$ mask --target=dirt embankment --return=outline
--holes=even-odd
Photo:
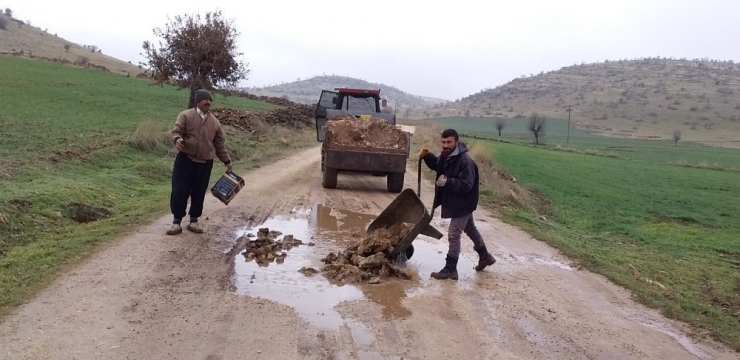
[[[274,110],[270,112],[252,112],[244,110],[240,110],[224,108],[218,108],[211,110],[223,125],[229,125],[247,132],[254,132],[256,122],[262,122],[272,126],[278,125],[294,129],[302,129],[313,125],[313,107],[308,105],[296,104],[287,107]]]
[[[345,146],[361,146],[390,149],[404,149],[406,145],[406,135],[398,128],[394,125],[383,119],[373,118],[367,120],[350,117],[349,118],[337,117],[327,123],[326,142],[333,144]]]

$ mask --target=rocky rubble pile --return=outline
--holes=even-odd
[[[413,229],[413,224],[405,223],[400,223],[387,228],[378,229],[371,235],[361,241],[349,246],[344,252],[330,253],[320,261],[326,264],[320,271],[328,278],[345,283],[367,282],[372,283],[379,283],[382,278],[395,277],[405,279],[413,279],[413,275],[409,270],[398,267],[389,257],[393,249]],[[302,269],[303,274],[314,273],[319,271],[310,269]]]
[[[294,247],[304,244],[303,241],[295,238],[291,235],[285,235],[282,240],[274,240],[283,234],[279,231],[271,230],[268,228],[260,228],[256,236],[252,234],[247,235],[248,238],[257,238],[249,241],[246,246],[246,250],[242,254],[247,262],[254,260],[259,266],[266,266],[274,261],[279,264],[283,263],[287,255],[287,251]],[[308,243],[309,246],[313,246],[313,243]]]
[[[406,137],[402,130],[401,130],[394,125],[383,119],[373,118],[366,120],[349,117],[349,118],[336,117],[327,122],[326,142],[332,144],[346,146],[356,146],[371,147],[389,149],[406,149]]]

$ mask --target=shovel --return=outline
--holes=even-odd
[[[417,195],[420,199],[421,198],[420,191],[421,187],[422,171],[421,172],[423,159],[421,157],[418,162],[417,184]],[[432,210],[430,217],[433,219],[436,208],[433,207]]]

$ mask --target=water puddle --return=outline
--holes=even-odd
[[[245,257],[241,248],[234,258],[235,275],[233,280],[237,293],[274,301],[291,307],[304,319],[316,326],[327,329],[336,329],[349,321],[343,318],[333,307],[343,302],[367,299],[375,303],[385,319],[407,318],[413,312],[402,304],[404,299],[428,291],[417,284],[413,285],[399,279],[384,281],[380,284],[335,284],[320,274],[308,276],[298,270],[305,268],[321,269],[324,264],[319,260],[329,253],[344,249],[348,244],[362,238],[368,225],[375,219],[375,215],[339,210],[318,204],[308,209],[294,209],[289,215],[273,217],[263,223],[238,231],[237,236],[258,234],[260,228],[281,232],[274,240],[282,240],[290,234],[296,239],[302,240],[304,244],[283,251],[287,256],[259,262]],[[446,239],[435,240],[421,235],[413,243],[415,251],[407,266],[417,269],[420,283],[440,282],[430,278],[430,273],[441,270],[444,265],[448,246]],[[474,284],[475,271],[474,267],[477,262],[477,253],[462,253],[458,265],[459,281],[449,280],[461,288],[471,288]],[[370,331],[355,323],[349,322],[349,326],[358,343],[373,342],[374,337]],[[439,230],[441,224],[434,224]]]
[[[686,336],[677,333],[670,330],[662,324],[654,323],[650,323],[642,321],[636,321],[641,325],[664,334],[672,338],[679,344],[687,351],[693,355],[700,359],[711,359],[711,357],[698,347],[695,344],[691,339]]]
[[[319,327],[333,329],[339,327],[344,323],[339,313],[333,310],[334,306],[344,301],[358,300],[364,298],[362,291],[352,286],[336,286],[331,284],[319,274],[309,277],[298,271],[303,267],[312,267],[316,268],[320,266],[320,254],[331,251],[320,245],[314,230],[309,227],[306,217],[294,217],[273,218],[251,229],[244,229],[243,233],[256,233],[259,228],[265,227],[284,233],[278,240],[287,235],[292,235],[296,238],[307,242],[313,237],[318,246],[301,245],[286,251],[287,255],[281,264],[273,262],[262,267],[254,261],[247,262],[242,253],[235,255],[235,277],[234,282],[237,289],[237,293],[254,297],[259,297],[287,305],[295,309],[301,317]]]
[[[324,231],[346,233],[356,233],[363,235],[368,225],[375,219],[375,215],[366,214],[347,211],[342,211],[319,204],[314,206],[311,216],[312,222],[311,227],[320,229]]]
[[[343,250],[346,245],[364,236],[366,227],[375,219],[373,215],[342,211],[318,204],[309,209],[294,209],[290,215],[271,218],[263,223],[238,231],[237,236],[257,234],[260,228],[266,228],[283,233],[274,239],[281,240],[288,234],[303,241],[305,245],[300,245],[284,251],[287,256],[268,262],[247,261],[241,250],[235,257],[235,269],[234,284],[239,294],[263,298],[287,305],[295,309],[302,318],[319,327],[334,330],[346,322],[333,307],[343,302],[367,299],[377,304],[382,310],[384,317],[391,318],[400,318],[410,316],[412,312],[402,305],[402,300],[415,292],[405,290],[406,284],[392,280],[380,284],[344,285],[331,283],[319,273],[309,277],[298,271],[305,267],[319,269],[325,265],[319,260],[332,251]],[[354,335],[371,342],[370,336],[362,335],[363,331],[354,325],[350,325]],[[308,246],[307,242],[311,242],[316,246]]]
[[[509,258],[516,263],[523,264],[535,264],[544,266],[555,267],[563,270],[570,271],[576,270],[571,266],[562,261],[551,258],[547,258],[539,256],[523,255],[519,255],[509,254]]]
[[[445,260],[448,249],[448,244],[445,237],[439,240],[428,241],[419,237],[413,243],[414,249],[414,253],[412,257],[408,262],[408,266],[414,267],[418,270],[420,282],[428,283],[431,281],[441,282],[430,277],[431,273],[440,271],[445,265]],[[457,287],[464,289],[469,289],[473,284],[473,279],[475,276],[475,272],[474,268],[478,261],[478,257],[477,253],[470,254],[466,252],[462,252],[459,257],[457,267],[458,276]],[[449,282],[455,280],[445,280]]]
[[[382,310],[382,314],[385,319],[400,318],[406,318],[412,314],[410,310],[402,305],[403,299],[409,297],[403,283],[396,281],[393,281],[378,285],[364,285],[361,287],[363,292],[368,299],[376,303]]]

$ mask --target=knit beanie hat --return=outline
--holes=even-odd
[[[203,89],[200,89],[195,92],[195,102],[196,104],[205,99],[210,99],[212,102],[213,100],[210,94],[207,90]]]

